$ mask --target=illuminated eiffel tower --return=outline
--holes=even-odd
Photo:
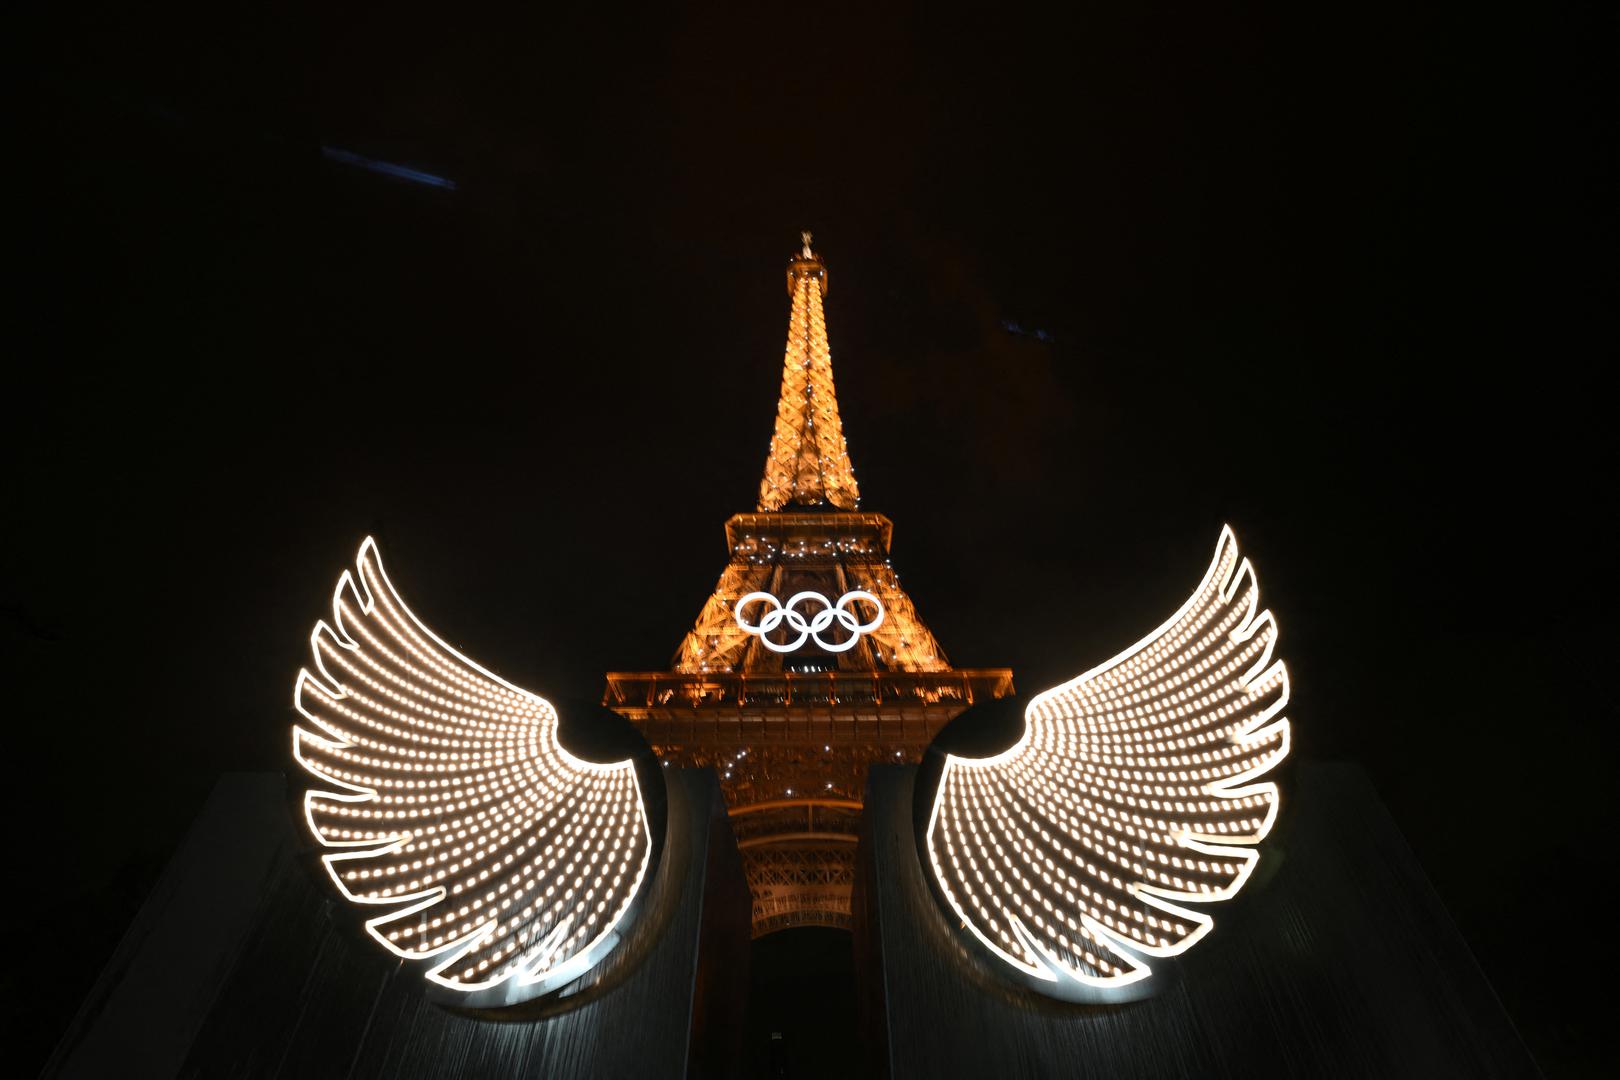
[[[604,704],[636,724],[661,759],[679,765],[717,768],[753,895],[753,936],[797,925],[850,926],[855,847],[867,768],[872,762],[916,763],[941,727],[975,701],[1013,693],[1008,669],[955,670],[903,591],[889,558],[892,524],[884,515],[858,510],[859,494],[839,418],[823,312],[828,270],[804,233],[802,251],[789,260],[786,285],[792,300],[779,405],[756,512],[736,514],[725,524],[729,562],[666,672],[608,673]]]

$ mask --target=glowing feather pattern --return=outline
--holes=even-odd
[[[1180,611],[1135,646],[1077,678],[1038,695],[1026,708],[1024,735],[1011,749],[988,759],[946,758],[925,837],[934,878],[965,927],[995,955],[1053,995],[1075,998],[1137,982],[1152,973],[1143,957],[1178,955],[1212,929],[1211,916],[1186,906],[1235,896],[1257,864],[1257,845],[1276,821],[1277,785],[1256,779],[1287,756],[1290,724],[1279,715],[1290,697],[1286,668],[1274,655],[1278,627],[1269,611],[1261,611],[1255,574],[1226,527],[1205,578]]]
[[[468,993],[502,987],[504,1001],[523,1000],[567,985],[611,950],[647,872],[652,837],[632,761],[597,764],[574,758],[557,743],[557,713],[548,702],[495,676],[440,640],[406,608],[384,574],[375,543],[369,537],[360,548],[355,572],[344,572],[334,593],[331,623],[319,622],[311,636],[313,665],[298,674],[294,702],[307,724],[293,728],[293,755],[321,784],[303,797],[306,822],[314,840],[333,851],[322,859],[340,894],[356,904],[385,909],[365,924],[371,936],[400,957],[433,962],[425,977],[444,987]]]

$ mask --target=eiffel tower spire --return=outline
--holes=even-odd
[[[760,490],[758,509],[765,512],[779,511],[792,504],[811,506],[826,504],[851,512],[858,507],[859,495],[838,412],[822,302],[827,290],[827,273],[823,259],[812,251],[810,232],[801,232],[802,250],[788,261],[787,288],[792,299],[780,395],[774,432]]]

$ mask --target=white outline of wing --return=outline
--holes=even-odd
[[[530,990],[518,1000],[536,997],[566,985],[600,960],[617,940],[616,934],[644,883],[652,849],[650,825],[632,760],[603,764],[584,761],[569,753],[556,739],[556,711],[548,701],[484,668],[439,637],[404,603],[385,572],[375,539],[368,535],[359,548],[354,569],[342,572],[332,597],[332,624],[319,620],[309,637],[315,675],[307,667],[300,670],[294,685],[294,707],[310,727],[295,724],[292,729],[293,757],[318,782],[331,785],[337,790],[308,788],[302,801],[305,823],[310,835],[323,847],[343,849],[320,858],[342,897],[358,905],[388,906],[391,911],[365,922],[367,933],[396,956],[414,961],[445,957],[424,973],[427,980],[452,990],[471,993],[499,986],[513,979]],[[413,628],[458,663],[534,705],[551,722],[540,727],[542,751],[555,754],[565,766],[579,773],[606,775],[628,773],[642,839],[640,864],[618,911],[597,934],[557,967],[544,968],[581,912],[578,907],[552,926],[545,937],[527,946],[516,960],[496,970],[490,978],[475,982],[451,979],[442,974],[474,949],[499,919],[492,917],[437,947],[413,951],[396,946],[382,929],[441,903],[449,893],[444,885],[383,897],[356,894],[344,883],[336,867],[342,862],[371,859],[398,852],[411,838],[409,833],[386,839],[335,840],[326,838],[314,819],[316,801],[363,803],[380,801],[378,789],[345,781],[304,756],[305,742],[327,749],[351,749],[354,745],[303,706],[306,683],[334,702],[349,696],[345,681],[330,674],[322,657],[321,643],[358,653],[358,641],[345,624],[343,606],[346,591],[363,615],[371,615],[376,600],[366,579],[368,561],[390,602]]]
[[[1170,618],[1126,650],[1069,681],[1040,693],[1026,706],[1024,732],[1016,743],[1001,753],[983,759],[948,755],[937,785],[925,835],[930,869],[944,897],[966,928],[996,957],[1059,996],[1065,996],[1064,982],[1101,990],[1122,988],[1149,977],[1153,969],[1135,954],[1172,958],[1186,951],[1213,928],[1212,915],[1169,902],[1173,900],[1207,903],[1228,900],[1242,889],[1259,860],[1255,846],[1271,832],[1281,802],[1275,782],[1254,782],[1286,757],[1292,747],[1290,721],[1280,716],[1291,698],[1286,666],[1274,657],[1277,623],[1269,610],[1261,610],[1257,579],[1248,558],[1234,561],[1228,577],[1218,582],[1220,602],[1228,603],[1246,583],[1252,594],[1246,614],[1230,636],[1235,643],[1245,643],[1269,624],[1271,631],[1260,657],[1235,680],[1240,690],[1277,681],[1276,699],[1228,735],[1233,746],[1278,741],[1275,749],[1238,774],[1200,785],[1201,793],[1224,800],[1266,795],[1269,807],[1256,830],[1246,834],[1174,833],[1173,838],[1180,849],[1239,863],[1240,870],[1225,888],[1194,892],[1131,882],[1128,890],[1144,904],[1189,922],[1195,929],[1174,942],[1156,946],[1125,936],[1081,911],[1079,923],[1124,963],[1123,974],[1100,977],[1074,968],[1013,915],[1007,916],[1013,936],[1041,961],[1034,964],[1012,954],[983,932],[958,898],[942,865],[935,837],[953,770],[989,770],[1031,754],[1035,728],[1048,702],[1121,665],[1156,643],[1195,609],[1218,579],[1228,548],[1238,555],[1236,536],[1229,525],[1222,528],[1215,555],[1199,586]]]

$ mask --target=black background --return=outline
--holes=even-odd
[[[958,666],[1011,665],[1024,695],[1086,669],[1158,623],[1197,581],[1225,520],[1254,559],[1292,670],[1297,753],[1365,765],[1544,1067],[1570,1072],[1597,1053],[1602,997],[1574,987],[1571,971],[1612,971],[1601,882],[1615,871],[1613,652],[1613,473],[1599,305],[1612,302],[1612,113],[1613,21],[1597,9],[1196,4],[1177,12],[1117,4],[1074,8],[1061,25],[996,8],[890,14],[827,5],[575,16],[528,5],[522,14],[87,5],[20,23],[12,262],[3,608],[14,791],[7,985],[25,1059],[42,1060],[220,772],[286,767],[292,681],[337,575],[370,531],[407,599],[443,635],[509,678],[567,702],[597,700],[604,670],[663,668],[724,564],[723,519],[752,506],[770,432],[786,318],[782,265],[807,226],[831,269],[828,317],[841,409],[866,508],[892,516],[901,580]],[[453,179],[454,191],[394,180],[322,158],[326,145]]]

